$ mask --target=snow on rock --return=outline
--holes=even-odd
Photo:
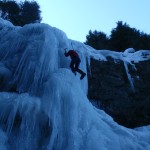
[[[129,53],[134,53],[135,51],[135,49],[131,48],[127,48],[129,49],[126,49],[123,53],[124,56],[128,56]]]
[[[87,92],[87,77],[82,80],[81,81],[78,73],[75,77],[69,67],[70,59],[64,56],[64,48],[71,49],[71,44],[76,49],[80,56],[82,61],[80,66],[82,70],[86,71],[86,57],[92,57],[106,61],[108,55],[117,59],[122,59],[122,53],[112,52],[107,50],[101,51],[96,51],[89,47],[81,43],[74,41],[68,39],[64,32],[45,24],[37,24],[27,25],[22,28],[20,27],[12,27],[10,28],[3,25],[3,21],[1,20],[0,29],[1,27],[0,36],[0,43],[0,62],[5,70],[0,73],[11,72],[5,83],[0,93],[0,148],[11,150],[35,150],[33,149],[48,150],[54,149],[59,150],[100,150],[98,149],[107,150],[150,150],[150,138],[149,129],[141,131],[128,129],[115,123],[111,117],[107,115],[104,111],[96,109],[89,101],[86,96]]]
[[[0,26],[3,27],[13,27],[13,24],[10,22],[6,20],[3,20],[1,17],[0,20]]]

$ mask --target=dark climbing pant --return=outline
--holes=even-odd
[[[85,74],[83,71],[78,68],[81,61],[80,58],[76,57],[75,57],[73,58],[72,59],[70,65],[70,67],[73,73],[76,73],[77,72],[81,74],[81,75]]]

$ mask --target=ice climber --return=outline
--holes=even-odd
[[[85,73],[80,69],[78,68],[81,61],[78,54],[75,50],[69,50],[67,53],[65,48],[65,53],[64,53],[66,57],[70,56],[71,60],[70,65],[70,67],[73,73],[76,75],[76,71],[77,72],[81,74],[80,80],[81,78],[81,80],[85,77],[86,73]]]

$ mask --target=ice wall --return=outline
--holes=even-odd
[[[64,32],[45,24],[37,24],[27,25],[22,28],[13,26],[9,23],[0,20],[0,82],[1,80],[0,97],[0,148],[11,150],[82,150],[127,150],[149,150],[150,148],[150,131],[148,127],[145,133],[143,129],[135,130],[128,129],[118,125],[108,115],[92,106],[86,96],[87,88],[87,78],[81,81],[79,75],[75,76],[70,70],[69,65],[70,60],[64,56],[64,47],[69,49],[73,46],[78,52],[82,60],[80,67],[86,72],[86,59],[93,50],[80,43],[68,39]],[[91,49],[88,52],[87,49]]]

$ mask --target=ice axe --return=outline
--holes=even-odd
[[[67,48],[64,49],[65,53],[66,53]]]
[[[71,42],[72,49],[75,49],[73,47],[73,43]]]

